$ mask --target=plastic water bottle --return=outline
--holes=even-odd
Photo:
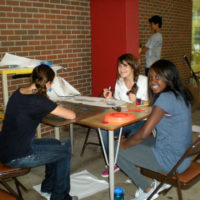
[[[114,192],[114,200],[124,200],[124,189],[119,187],[115,187]]]

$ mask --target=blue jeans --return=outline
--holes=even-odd
[[[141,121],[136,122],[127,126],[123,127],[122,131],[122,135],[126,135],[128,138],[135,134],[144,124],[145,122],[145,120],[141,120]],[[106,130],[101,129],[101,134],[105,148],[105,149],[108,154],[108,131]],[[120,129],[118,129],[114,131],[114,136],[118,136],[120,132]]]
[[[69,195],[70,189],[70,169],[71,151],[71,147],[70,140],[64,141],[66,142],[61,142],[55,139],[49,138],[42,139],[35,139],[33,142],[33,154],[17,159],[13,160],[6,164],[6,165],[17,168],[35,167],[43,165],[46,165],[45,175],[45,179],[43,181],[41,185],[41,191],[44,192],[51,193],[51,197],[50,200],[72,200],[71,196]]]

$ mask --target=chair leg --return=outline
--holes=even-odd
[[[25,191],[27,192],[28,190],[16,177],[12,178],[15,180],[15,184],[19,186]]]
[[[153,194],[157,194],[155,193],[160,189],[163,184],[162,181],[151,194],[147,199],[147,200],[151,200],[151,198],[155,195]]]
[[[28,190],[16,177],[12,178],[14,179],[16,187],[18,192],[19,200],[24,200],[24,199],[21,192],[20,187],[25,191],[27,192]]]
[[[83,156],[85,149],[87,145],[87,142],[91,128],[88,128],[88,129],[84,143],[82,148],[80,156]]]
[[[24,200],[20,189],[18,184],[16,183],[15,183],[17,191],[18,191],[18,199],[20,200]]]
[[[86,142],[88,141],[89,134],[92,128],[88,128],[88,129],[84,143],[82,149],[80,156],[83,156],[86,146],[89,144],[100,146],[101,145],[100,140],[99,138],[99,143],[90,142]],[[97,129],[96,130],[97,132]],[[98,132],[97,133],[98,135]]]
[[[7,181],[5,181],[1,179],[0,178],[0,183],[13,195],[16,197],[19,197],[17,193],[5,182]]]
[[[181,189],[180,183],[178,177],[179,176],[176,176],[177,182],[177,186],[178,198],[179,200],[183,200]]]

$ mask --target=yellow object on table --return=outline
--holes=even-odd
[[[12,67],[8,66],[0,66],[0,73],[2,76],[2,80],[3,96],[3,101],[4,107],[5,109],[8,101],[9,96],[8,98],[8,88],[7,75],[10,74],[27,74],[32,73],[33,69],[34,68],[20,68],[16,66],[17,67],[10,66]]]

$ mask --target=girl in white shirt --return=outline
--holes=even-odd
[[[115,98],[115,99],[124,101],[128,103],[140,104],[143,103],[147,102],[148,98],[147,91],[148,89],[147,84],[148,86],[148,81],[147,77],[143,75],[139,75],[138,65],[138,61],[136,57],[134,55],[130,54],[124,54],[118,58],[118,77],[116,82],[115,87],[114,95],[112,95],[112,91],[108,89],[104,89],[103,93],[104,97],[108,99],[112,99]],[[134,123],[123,128],[122,134],[127,136],[130,137],[142,127],[144,123],[144,121],[140,121],[135,123]],[[108,153],[108,135],[106,130],[101,130],[101,133],[104,145],[107,153]],[[104,177],[108,177],[109,173],[108,170],[107,170],[102,173],[103,178]],[[119,135],[119,130],[115,130],[117,131],[114,131],[114,136]],[[116,165],[114,169],[115,172],[119,170],[119,169]]]
[[[115,87],[114,97],[112,96],[112,92],[108,89],[104,89],[103,93],[104,97],[110,99],[115,98],[115,99],[124,101],[130,103],[136,103],[136,100],[139,99],[143,101],[147,101],[148,99],[147,91],[148,81],[147,77],[143,75],[138,75],[139,70],[138,69],[138,61],[136,57],[134,55],[130,54],[124,54],[118,58],[118,78],[116,82]]]

